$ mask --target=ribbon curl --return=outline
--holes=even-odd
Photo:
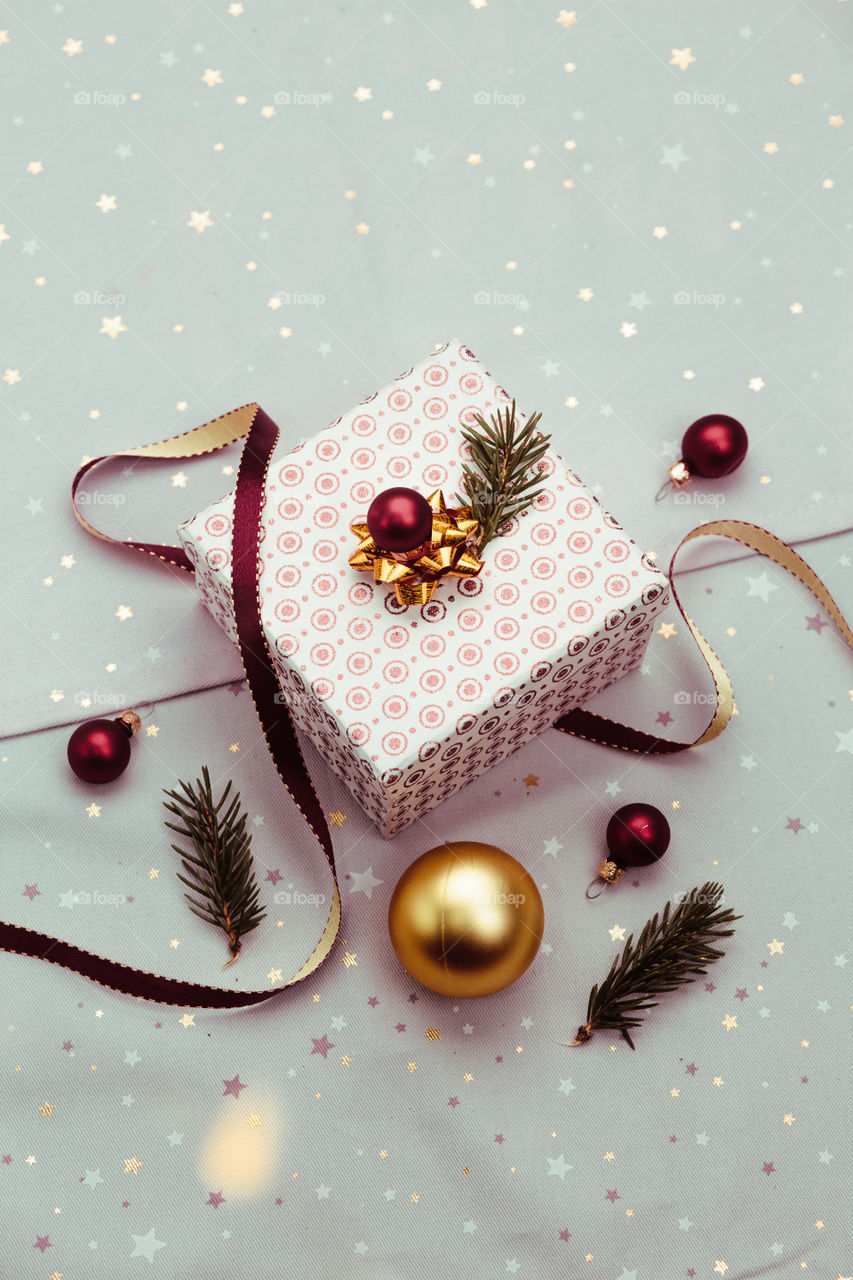
[[[450,576],[469,578],[478,576],[483,564],[470,549],[480,528],[469,507],[447,508],[442,491],[438,488],[427,500],[433,513],[431,537],[412,551],[401,553],[390,552],[379,547],[371,535],[365,521],[354,521],[350,527],[360,539],[359,545],[349,558],[350,566],[361,571],[373,572],[375,581],[394,588],[398,604],[419,606],[429,603],[441,577]]]

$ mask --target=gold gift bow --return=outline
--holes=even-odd
[[[373,572],[375,581],[394,588],[397,600],[402,605],[422,606],[430,601],[440,578],[444,576],[475,577],[480,571],[483,563],[468,549],[479,527],[469,507],[447,508],[441,489],[436,489],[427,500],[433,513],[430,541],[408,553],[392,553],[380,548],[369,532],[366,521],[353,521],[350,528],[360,539],[359,547],[349,557],[349,565],[359,571]]]

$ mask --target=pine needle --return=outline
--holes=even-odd
[[[477,428],[464,428],[461,433],[470,450],[471,462],[462,465],[462,492],[457,498],[470,507],[481,531],[474,549],[479,553],[500,531],[502,526],[529,507],[542,490],[538,472],[531,473],[548,450],[550,439],[536,430],[542,414],[534,413],[519,431],[516,422],[516,403],[513,399],[511,406],[492,414],[490,423],[480,414],[476,415]]]
[[[691,890],[670,914],[670,902],[666,904],[660,919],[657,912],[645,925],[635,944],[633,933],[628,937],[621,955],[614,960],[608,975],[601,985],[595,984],[590,993],[585,1024],[579,1027],[572,1045],[586,1044],[596,1030],[618,1031],[634,1050],[630,1031],[641,1025],[645,1011],[658,1005],[657,997],[705,975],[707,968],[726,953],[715,946],[721,939],[732,936],[735,929],[725,927],[742,918],[719,905],[723,897],[723,885],[707,881],[702,887]]]
[[[228,939],[230,958],[222,968],[234,962],[240,953],[242,937],[257,927],[267,914],[259,903],[259,891],[251,854],[251,834],[246,831],[247,813],[241,809],[239,793],[235,792],[226,808],[232,786],[230,780],[218,801],[214,802],[208,769],[205,765],[194,787],[179,780],[182,791],[164,791],[170,802],[163,802],[167,811],[177,817],[183,826],[165,820],[165,826],[193,844],[191,853],[175,844],[171,847],[180,855],[184,874],[177,872],[177,878],[193,892],[184,894],[190,909],[196,916],[223,929]]]

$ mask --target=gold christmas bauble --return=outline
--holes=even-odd
[[[544,927],[544,910],[540,894],[528,871],[513,856],[494,846],[477,842],[461,841],[442,845],[423,854],[403,873],[394,890],[389,907],[389,928],[392,945],[404,969],[418,982],[439,994],[462,998],[482,997],[506,988],[524,973],[538,953]]]

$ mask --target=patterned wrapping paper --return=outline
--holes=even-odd
[[[260,573],[263,624],[282,690],[297,726],[327,758],[385,836],[393,835],[641,661],[655,619],[668,601],[665,579],[554,452],[542,460],[543,490],[529,510],[485,551],[485,567],[475,579],[442,581],[431,603],[418,610],[399,605],[392,591],[350,568],[348,559],[358,542],[350,527],[385,486],[405,483],[426,492],[441,487],[451,502],[460,482],[464,444],[460,432],[478,412],[487,416],[511,399],[467,347],[454,340],[274,464],[268,478]],[[196,583],[207,608],[236,642],[230,572],[233,493],[181,525],[178,535],[196,567]]]

